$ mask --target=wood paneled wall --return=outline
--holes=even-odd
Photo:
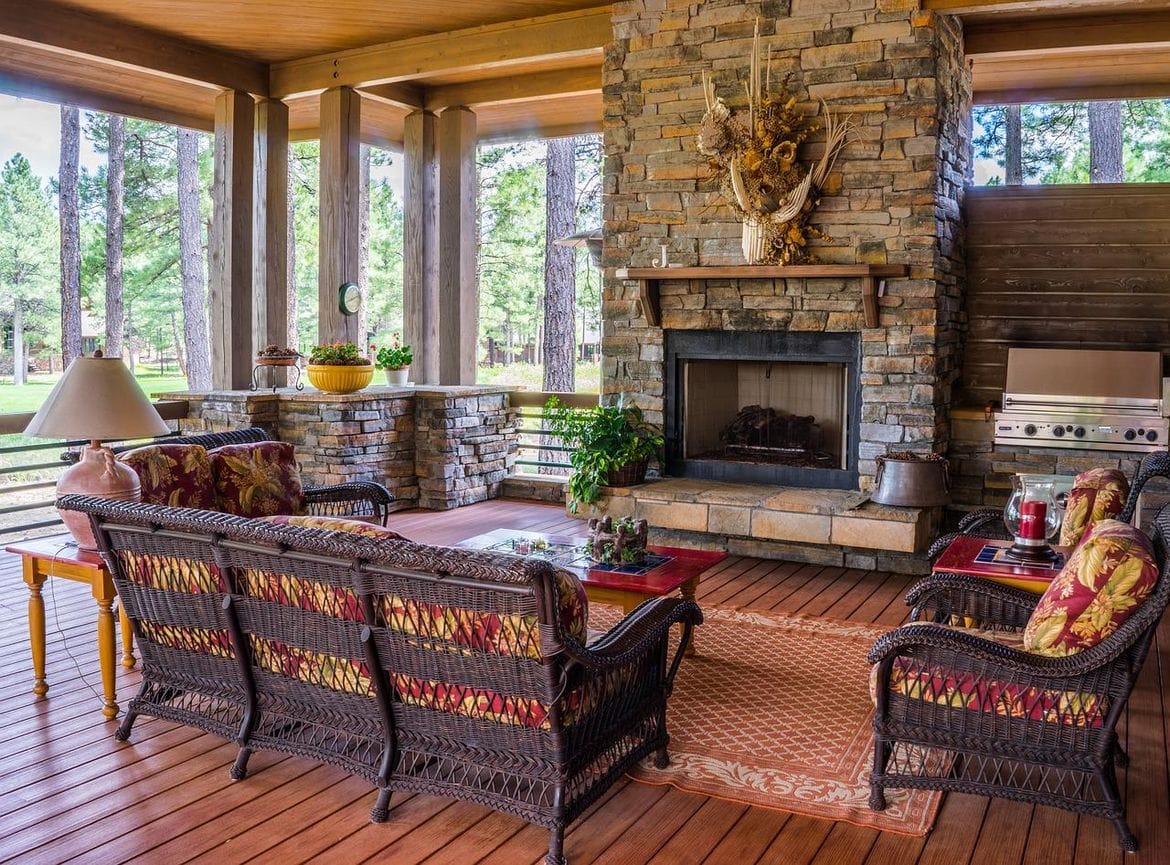
[[[1007,350],[1010,346],[1161,350],[1170,355],[1170,184],[1102,185],[1031,187],[985,187],[968,190],[966,201],[967,231],[967,337],[963,363],[961,402],[977,405],[1002,398]]]

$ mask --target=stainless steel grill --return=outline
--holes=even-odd
[[[1049,447],[1144,452],[1165,450],[1170,433],[1164,413],[1162,378],[1162,357],[1160,352],[1011,348],[1008,355],[1007,378],[1002,411],[995,414],[995,443]]]

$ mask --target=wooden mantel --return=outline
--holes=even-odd
[[[640,281],[639,298],[645,319],[652,327],[660,326],[661,317],[659,293],[659,281],[666,279],[759,279],[860,278],[865,322],[866,327],[878,327],[877,298],[884,293],[886,278],[906,277],[910,273],[907,265],[885,265],[863,264],[843,265],[817,264],[813,265],[740,265],[655,268],[651,267],[617,269],[615,276],[619,279]]]

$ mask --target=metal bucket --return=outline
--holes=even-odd
[[[933,507],[945,505],[949,497],[949,486],[948,463],[945,459],[904,459],[886,456],[877,456],[876,490],[872,496],[872,501],[887,505],[915,507]]]

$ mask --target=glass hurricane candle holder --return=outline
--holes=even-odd
[[[1060,530],[1062,511],[1057,499],[1054,482],[1050,477],[1039,475],[1017,474],[1012,479],[1013,489],[1004,511],[1005,526],[1013,538],[1013,544],[1006,554],[1009,558],[1022,562],[1050,562],[1055,560],[1057,555],[1050,545]]]

